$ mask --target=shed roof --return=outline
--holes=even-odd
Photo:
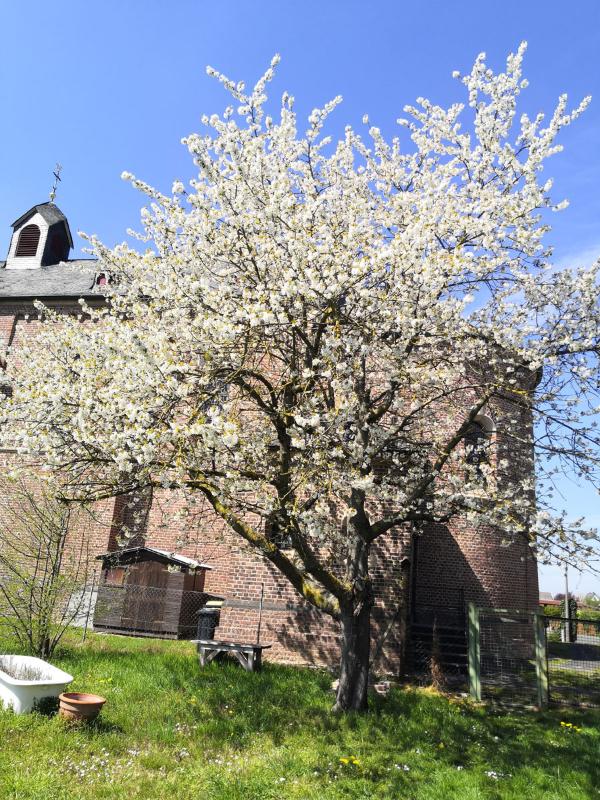
[[[104,563],[109,562],[115,564],[125,564],[153,560],[160,561],[167,564],[171,564],[189,569],[213,569],[209,565],[202,563],[195,559],[179,554],[145,546],[137,546],[114,551],[99,555],[96,558]]]

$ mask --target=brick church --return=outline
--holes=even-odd
[[[339,659],[337,624],[305,602],[280,573],[232,532],[207,507],[191,524],[175,513],[183,501],[173,492],[155,491],[153,495],[121,496],[98,504],[91,533],[98,569],[95,584],[99,599],[113,585],[115,593],[135,584],[157,591],[146,609],[147,622],[128,619],[123,604],[103,618],[96,608],[95,626],[101,630],[191,638],[189,618],[182,627],[183,604],[169,613],[178,619],[168,627],[158,623],[168,615],[163,606],[175,595],[196,598],[194,613],[206,604],[220,609],[215,638],[237,641],[256,641],[260,607],[261,641],[274,644],[268,656],[277,661],[301,664],[335,665]],[[527,541],[503,542],[502,531],[489,527],[474,528],[457,518],[450,524],[429,526],[417,534],[395,529],[379,542],[372,557],[379,601],[373,613],[375,639],[385,630],[386,642],[376,650],[379,668],[396,673],[410,663],[410,645],[430,637],[434,619],[440,628],[464,633],[464,605],[471,600],[481,606],[536,609],[538,597],[537,564]],[[10,374],[19,367],[19,345],[34,335],[40,323],[34,300],[67,315],[80,315],[80,297],[93,307],[105,303],[102,288],[108,278],[94,259],[69,260],[73,244],[67,218],[52,202],[35,205],[15,221],[6,261],[0,263],[0,365],[4,372],[3,391],[10,392]],[[502,419],[508,411],[499,404],[477,418],[472,436],[494,446],[489,449],[511,460],[510,444],[503,440]],[[3,463],[11,463],[17,456],[7,448],[2,454]],[[124,546],[121,534],[125,527],[131,535]],[[532,424],[524,415],[522,425]]]

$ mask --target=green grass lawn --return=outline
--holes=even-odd
[[[76,676],[71,688],[101,693],[109,699],[98,722],[87,728],[71,728],[58,718],[35,714],[19,716],[0,710],[0,800],[85,800],[92,798],[199,800],[260,800],[284,798],[337,799],[396,798],[404,800],[557,799],[600,798],[600,712],[565,710],[542,713],[496,711],[415,689],[394,689],[387,698],[373,697],[369,714],[338,718],[331,715],[330,676],[324,672],[267,665],[260,674],[248,674],[234,664],[217,663],[200,672],[192,644],[94,635],[84,645],[73,635],[51,661]],[[569,722],[581,730],[559,724]]]

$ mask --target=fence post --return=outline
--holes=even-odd
[[[468,606],[468,657],[469,679],[469,690],[471,698],[477,701],[481,701],[480,648],[480,628],[479,609],[471,601]]]
[[[92,582],[90,592],[90,597],[88,606],[86,611],[86,615],[83,634],[82,637],[82,642],[86,640],[90,617],[92,604],[93,602],[95,585],[96,581],[96,569],[94,569],[92,575]]]
[[[549,695],[549,685],[546,640],[546,633],[543,614],[539,613],[534,613],[534,620],[535,658],[536,664],[537,689],[538,693],[538,707],[543,708],[548,707]]]

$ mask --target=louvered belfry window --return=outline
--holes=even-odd
[[[34,256],[36,255],[40,237],[40,228],[34,224],[29,224],[24,227],[20,233],[15,254],[17,257]]]

